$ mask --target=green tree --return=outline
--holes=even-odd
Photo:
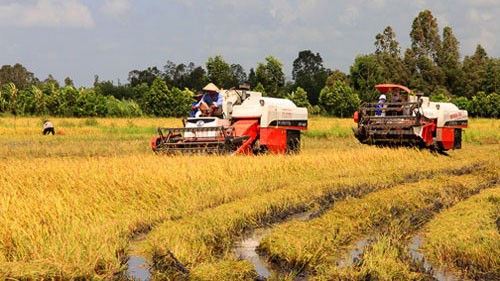
[[[18,63],[13,66],[9,65],[3,65],[0,69],[0,85],[8,84],[9,83],[13,83],[16,87],[16,88],[20,90],[24,90],[28,86],[38,82],[38,80],[33,73],[28,71],[25,67]]]
[[[297,88],[297,89],[286,96],[286,98],[292,101],[296,106],[301,107],[308,107],[311,105],[310,104],[308,100],[308,94],[305,90],[300,87]]]
[[[376,40],[374,44],[376,48],[375,54],[387,53],[389,56],[394,57],[400,57],[401,55],[401,51],[399,46],[399,42],[395,39],[396,35],[393,30],[391,26],[387,26],[382,33],[377,34],[375,38],[376,38]]]
[[[81,88],[77,90],[78,94],[75,104],[74,110],[73,112],[74,116],[79,117],[102,117],[107,116],[107,99],[105,96],[97,94],[94,90],[90,89]]]
[[[212,82],[220,88],[231,88],[231,68],[229,64],[219,55],[218,55],[214,57],[209,57],[206,63],[207,73],[208,80]]]
[[[469,108],[469,100],[465,97],[457,97],[459,98],[455,98],[452,102],[453,103],[460,109],[465,109]]]
[[[443,71],[437,64],[441,46],[441,41],[438,27],[437,20],[428,9],[419,13],[417,17],[414,19],[410,36],[412,43],[412,51],[415,56],[416,68],[411,70],[412,75],[410,78],[416,88],[428,94],[434,92],[436,86],[444,85],[445,75]]]
[[[464,95],[469,98],[471,98],[481,91],[485,91],[484,87],[484,79],[485,79],[488,60],[488,56],[485,50],[481,45],[477,45],[475,52],[472,56],[465,56],[463,64],[463,68],[465,75],[465,90]]]
[[[337,69],[336,69],[329,75],[326,81],[326,86],[327,86],[331,87],[334,83],[334,82],[338,80],[342,81],[348,85],[351,83],[349,78],[347,74]]]
[[[78,103],[78,99],[80,95],[80,91],[74,87],[70,86],[66,86],[60,89],[59,94],[56,98],[61,99],[58,101],[59,107],[58,111],[60,116],[68,117],[72,117],[74,116],[78,117],[85,116],[81,114],[83,111]]]
[[[320,104],[325,110],[327,114],[343,118],[344,117],[351,116],[360,104],[360,100],[357,94],[351,87],[347,86],[344,82],[338,80],[330,87],[324,87],[321,92],[319,98]]]
[[[19,112],[19,107],[18,94],[19,90],[13,82],[11,82],[4,85],[2,90],[6,99],[8,102],[7,111],[15,115]]]
[[[399,43],[396,39],[396,35],[393,31],[391,26],[387,26],[382,33],[376,35],[376,40],[374,44],[376,48],[375,53],[377,59],[377,63],[383,68],[383,78],[386,83],[394,83],[408,85],[408,72],[405,66],[401,57],[401,53]]]
[[[264,87],[261,83],[257,83],[257,84],[254,88],[253,90],[257,92],[263,93],[262,94],[262,96],[268,96]]]
[[[375,54],[371,54],[369,55],[361,55],[357,56],[353,64],[350,69],[350,76],[352,85],[355,91],[361,94],[360,95],[361,100],[366,101],[371,101],[376,100],[379,94],[374,87],[377,84],[386,82],[384,79],[384,68],[378,62],[377,58]]]
[[[489,115],[487,111],[487,106],[488,100],[487,96],[484,92],[480,91],[474,96],[472,98],[469,103],[469,108],[467,108],[469,115],[473,116],[482,117],[486,117]]]
[[[45,102],[44,98],[43,93],[39,88],[32,84],[29,89],[26,89],[20,92],[19,100],[21,105],[23,115],[34,115],[38,116],[46,113]]]
[[[434,62],[438,61],[437,60],[441,45],[437,20],[432,14],[431,10],[424,10],[417,15],[412,24],[412,29],[410,33],[410,36],[412,44],[411,45],[417,57],[423,56],[429,58]]]
[[[319,93],[324,86],[328,77],[331,73],[331,70],[327,69],[323,66],[323,61],[319,53],[314,54],[309,50],[306,50],[299,52],[298,56],[293,63],[292,78],[296,81],[294,86],[303,88],[308,94],[310,103],[313,104],[318,104]]]
[[[253,68],[251,68],[248,75],[248,79],[247,81],[251,88],[252,88],[256,87],[258,82],[257,83],[256,76],[255,72]]]
[[[66,77],[64,80],[65,87],[66,86],[74,86],[73,80],[69,77]]]
[[[171,115],[169,100],[169,90],[167,84],[160,78],[156,78],[150,88],[146,93],[143,100],[142,108],[144,113],[148,115],[152,115],[166,117]]]
[[[247,75],[242,66],[238,64],[232,64],[230,69],[231,75],[231,83],[229,88],[232,87],[237,87],[241,84],[246,82],[248,79]]]
[[[500,59],[498,58],[489,58],[486,63],[484,76],[482,80],[482,86],[486,92],[491,93],[496,93],[500,92]]]
[[[487,96],[486,103],[486,108],[488,113],[488,117],[491,117],[496,118],[500,117],[500,95],[496,93],[491,93]]]
[[[261,83],[265,90],[268,95],[272,97],[277,97],[282,98],[285,94],[283,90],[283,87],[285,83],[285,76],[282,69],[282,64],[279,60],[272,56],[269,56],[265,58],[267,63],[258,63],[255,73],[256,73],[256,79],[257,83]]]
[[[154,81],[158,78],[162,77],[162,74],[160,70],[155,66],[156,67],[149,67],[145,70],[133,70],[129,72],[128,79],[130,86],[135,87],[135,86],[140,84],[145,83],[149,86],[151,86]]]
[[[438,66],[441,67],[444,72],[445,76],[445,82],[444,86],[454,95],[460,95],[463,91],[464,86],[463,81],[465,78],[461,65],[460,61],[459,48],[459,42],[453,33],[451,27],[445,27],[443,30],[443,39],[442,46],[438,55]]]

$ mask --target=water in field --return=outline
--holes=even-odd
[[[371,241],[372,237],[368,237],[363,239],[356,242],[354,247],[350,250],[346,256],[338,262],[339,269],[340,268],[344,268],[352,266],[352,265],[360,260],[362,254],[363,254],[366,247],[369,243]]]
[[[434,265],[428,262],[421,250],[420,247],[424,240],[422,237],[417,234],[413,237],[408,249],[411,255],[415,260],[423,262],[423,266],[426,272],[430,273],[436,280],[441,281],[467,280],[469,280],[462,275],[459,271],[452,270],[438,265]]]
[[[129,256],[129,258],[127,264],[127,269],[128,273],[127,274],[130,279],[140,281],[145,281],[150,279],[151,275],[150,271],[149,270],[149,266],[145,258],[141,256]]]
[[[256,250],[263,238],[271,232],[271,227],[264,227],[255,229],[246,235],[234,245],[233,251],[238,258],[248,260],[252,263],[256,271],[260,277],[273,280],[278,278],[286,273],[267,262],[266,258],[260,255]],[[305,221],[310,219],[311,212],[304,212],[300,213],[294,214],[286,218],[283,222],[298,221]]]
[[[266,228],[259,228],[254,231],[242,240],[237,242],[234,249],[234,252],[238,259],[243,259],[251,261],[255,269],[259,275],[267,279],[267,278],[276,277],[276,273],[274,269],[267,263],[267,261],[256,252],[256,249],[260,243],[264,236],[270,233],[270,229]]]
[[[140,244],[145,241],[145,235],[140,235],[131,240],[130,244],[129,257],[127,261],[127,270],[125,274],[128,279],[139,281],[145,281],[150,280],[151,276],[150,267],[149,263],[143,255],[140,250]]]

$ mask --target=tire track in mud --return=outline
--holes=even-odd
[[[233,243],[241,238],[243,233],[249,229],[265,225],[274,224],[281,222],[287,217],[298,212],[303,212],[310,209],[313,204],[320,206],[311,217],[317,217],[322,215],[326,210],[330,209],[333,204],[346,198],[351,197],[358,198],[375,191],[391,188],[401,183],[416,182],[425,179],[432,178],[440,174],[468,174],[475,170],[482,169],[485,163],[479,162],[468,165],[464,165],[454,169],[439,169],[427,171],[420,173],[409,173],[400,177],[389,183],[385,182],[377,184],[374,184],[367,181],[354,185],[339,186],[343,182],[335,183],[329,183],[328,186],[323,188],[323,193],[316,198],[303,201],[293,204],[283,209],[276,208],[276,205],[271,204],[267,207],[273,211],[267,209],[257,214],[252,214],[256,217],[249,218],[250,223],[244,223],[231,229],[222,231],[222,233],[228,233],[228,237],[211,237],[207,240],[217,241],[230,239]],[[171,257],[165,253],[155,252],[153,255],[153,263],[157,271],[167,271],[172,270],[176,271],[177,263],[172,261]],[[244,198],[209,209],[198,212],[196,216],[201,215],[205,222],[213,220],[219,215],[216,210],[225,206],[240,204],[248,198]],[[216,255],[220,255],[231,246],[212,245],[210,246]],[[185,217],[175,221],[180,224],[184,224],[188,222],[192,223],[192,217]],[[274,192],[282,192],[282,190],[277,190],[263,194],[266,196],[272,196]],[[195,266],[196,264],[188,260],[183,262]],[[253,198],[249,200],[257,200],[260,198]],[[280,205],[278,201],[273,204]]]

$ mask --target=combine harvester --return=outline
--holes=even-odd
[[[374,87],[384,95],[398,88],[402,93],[403,101],[397,102],[387,102],[380,108],[377,103],[362,103],[354,115],[354,120],[358,126],[353,129],[355,137],[363,144],[398,146],[417,146],[421,148],[429,148],[441,152],[451,149],[460,149],[462,140],[462,130],[468,127],[468,114],[466,110],[459,110],[453,103],[435,102],[430,102],[429,98],[419,94],[413,95],[407,87],[394,84],[379,84]]]
[[[234,89],[218,91],[223,95],[222,116],[190,117],[184,120],[184,127],[178,128],[157,128],[158,136],[152,139],[152,147],[154,152],[164,154],[257,154],[266,152],[279,154],[286,153],[297,153],[300,149],[300,142],[301,130],[307,130],[308,122],[307,108],[299,108],[291,100],[265,97],[259,92],[249,91],[247,87],[239,90]]]

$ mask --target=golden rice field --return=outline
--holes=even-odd
[[[352,120],[314,117],[302,140],[302,152],[298,155],[226,156],[157,156],[151,151],[150,142],[158,126],[181,126],[180,120],[144,118],[132,119],[51,119],[56,127],[56,136],[41,136],[43,118],[1,117],[0,123],[0,279],[66,280],[70,279],[127,280],[127,258],[134,253],[139,253],[149,261],[153,280],[262,280],[251,261],[237,258],[233,250],[236,243],[253,230],[264,227],[269,229],[256,250],[279,270],[270,280],[433,280],[438,267],[450,270],[465,279],[500,280],[500,120],[472,119],[463,136],[464,141],[462,150],[450,151],[448,156],[410,148],[379,148],[359,144],[351,133]],[[287,220],[291,215],[304,212],[310,214],[307,220]],[[413,253],[414,241],[419,241],[419,258]],[[349,257],[358,247],[360,252],[353,261]]]

